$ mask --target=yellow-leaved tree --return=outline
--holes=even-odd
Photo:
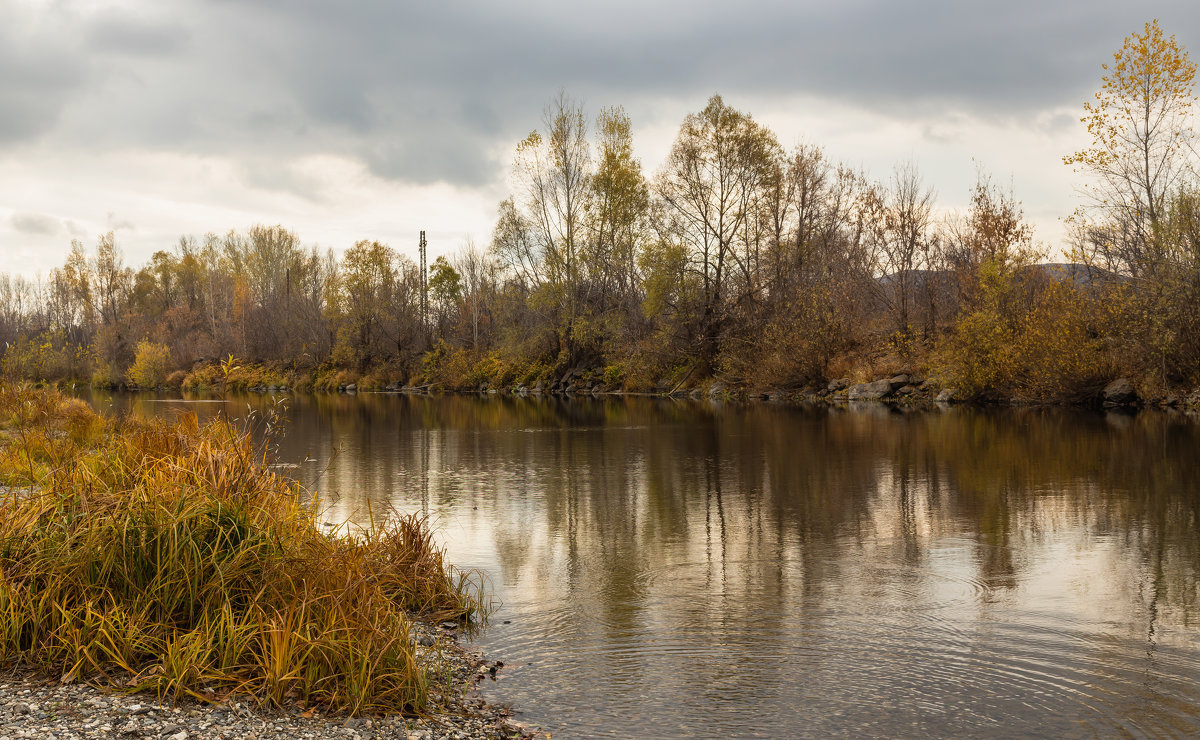
[[[1102,66],[1106,72],[1094,101],[1085,103],[1083,120],[1092,139],[1090,146],[1063,158],[1065,163],[1093,178],[1084,188],[1089,204],[1082,224],[1083,244],[1109,268],[1140,277],[1156,259],[1156,236],[1172,194],[1184,185],[1194,154],[1192,122],[1196,66],[1172,36],[1165,36],[1157,20],[1146,23],[1143,32],[1127,36],[1111,63]]]
[[[1129,35],[1108,66],[1094,101],[1085,104],[1084,121],[1092,138],[1090,146],[1063,159],[1092,178],[1084,189],[1089,203],[1075,217],[1076,259],[1103,267],[1124,277],[1120,299],[1123,305],[1118,342],[1124,372],[1140,376],[1140,383],[1156,394],[1173,384],[1200,381],[1200,325],[1195,318],[1195,306],[1200,297],[1200,253],[1188,238],[1190,205],[1200,196],[1194,128],[1197,98],[1195,92],[1196,66],[1172,36],[1166,36],[1156,20],[1147,23],[1142,32]]]

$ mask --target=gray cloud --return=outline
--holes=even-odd
[[[193,1],[174,6],[169,19],[151,12],[82,12],[83,4],[52,5],[40,15],[0,9],[0,52],[1,146],[40,136],[66,147],[152,149],[284,160],[321,152],[358,158],[380,177],[420,184],[442,181],[471,187],[497,180],[507,168],[493,157],[540,123],[543,104],[560,87],[592,106],[623,104],[635,117],[665,98],[688,101],[697,110],[714,90],[731,101],[807,95],[916,119],[949,111],[1018,121],[1050,106],[1077,106],[1098,84],[1101,63],[1146,20],[1133,5],[1105,0],[1089,4],[1084,14],[1076,3],[1015,2],[989,5],[921,0],[909,2],[658,4],[621,0],[596,6],[543,2],[396,3],[389,0],[347,3],[301,0]],[[1171,0],[1156,10],[1165,28],[1200,54],[1200,4]],[[249,167],[265,186],[313,190],[290,176],[284,161],[276,167]],[[952,135],[955,126],[928,129],[933,138]]]
[[[127,10],[110,10],[93,19],[85,26],[84,33],[88,49],[99,54],[112,53],[126,55],[157,57],[182,52],[190,39],[190,31],[176,22],[154,18],[144,13],[134,13]]]
[[[322,202],[325,196],[324,182],[316,175],[299,171],[289,162],[273,158],[247,158],[243,163],[244,181],[251,186],[268,190],[289,193],[314,203]]]
[[[53,10],[39,16],[12,3],[0,5],[0,126],[0,147],[44,134],[54,126],[62,110],[83,91],[87,75],[85,58],[69,39],[54,33],[62,18]]]
[[[61,220],[45,214],[26,212],[19,212],[10,215],[10,223],[16,231],[27,234],[46,235],[57,235],[63,231],[64,225]]]

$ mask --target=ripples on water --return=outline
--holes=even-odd
[[[1083,412],[1015,411],[896,414],[879,408],[845,411],[696,405],[659,401],[574,402],[497,399],[320,396],[294,398],[280,454],[298,476],[329,494],[329,517],[360,521],[389,507],[427,512],[439,526],[454,562],[484,570],[503,604],[479,642],[507,667],[483,691],[494,700],[509,702],[557,737],[1092,736],[1194,736],[1200,733],[1199,587],[1200,431],[1183,415],[1117,416]],[[116,406],[151,415],[170,407],[125,397]],[[228,408],[262,403],[249,397]]]

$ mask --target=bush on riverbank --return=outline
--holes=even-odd
[[[201,425],[189,414],[173,422],[116,420],[97,416],[85,403],[54,392],[0,384],[0,479],[7,486],[0,495],[0,654],[5,662],[31,664],[64,681],[81,680],[208,700],[244,693],[267,705],[320,704],[347,711],[422,709],[428,698],[431,679],[413,638],[412,614],[432,620],[465,619],[479,613],[482,601],[477,583],[447,564],[420,518],[401,518],[350,538],[324,532],[298,484],[273,473],[247,431],[224,419]]]
[[[224,361],[199,365],[191,370],[182,381],[182,389],[192,391],[219,390],[242,390],[260,386],[281,385],[296,386],[297,374],[290,374],[281,369],[257,363],[240,362],[231,357]]]
[[[991,262],[980,270],[978,295],[973,305],[960,314],[953,329],[941,343],[938,373],[966,395],[1014,398],[1029,401],[1081,401],[1097,397],[1101,388],[1119,373],[1103,338],[1110,335],[1121,304],[1110,295],[1099,296],[1093,291],[1062,281],[1028,279]]]
[[[138,344],[134,363],[125,374],[127,378],[133,386],[141,388],[156,388],[164,385],[172,371],[170,349],[162,344],[144,341]]]
[[[72,343],[65,331],[49,331],[36,336],[20,336],[5,348],[0,367],[6,377],[38,382],[43,381],[52,382],[87,378],[91,371],[91,359],[87,348]]]

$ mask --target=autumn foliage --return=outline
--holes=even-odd
[[[76,241],[64,265],[42,281],[0,277],[0,341],[7,343],[2,366],[10,376],[149,385],[171,370],[189,370],[191,386],[281,384],[304,388],[403,382],[446,389],[550,381],[573,369],[588,368],[630,390],[669,390],[718,379],[731,386],[816,387],[833,378],[899,371],[918,373],[985,396],[1082,399],[1120,373],[1150,392],[1200,382],[1200,188],[1193,131],[1195,65],[1154,20],[1128,38],[1103,70],[1100,89],[1083,110],[1091,144],[1063,159],[1079,173],[1087,200],[1071,220],[1071,242],[1059,251],[1036,242],[1016,197],[981,172],[964,211],[942,209],[913,162],[901,162],[882,179],[837,161],[815,144],[784,147],[770,129],[716,94],[683,121],[666,160],[650,173],[634,155],[632,120],[619,106],[593,117],[564,92],[551,99],[538,127],[516,145],[508,186],[488,245],[467,244],[434,260],[426,276],[397,246],[363,239],[340,253],[302,245],[297,235],[278,225],[182,239],[137,269],[125,265],[111,233],[101,237],[92,252]],[[216,362],[239,357],[237,374],[221,375]],[[1067,253],[1066,264],[1045,264],[1055,251]]]

